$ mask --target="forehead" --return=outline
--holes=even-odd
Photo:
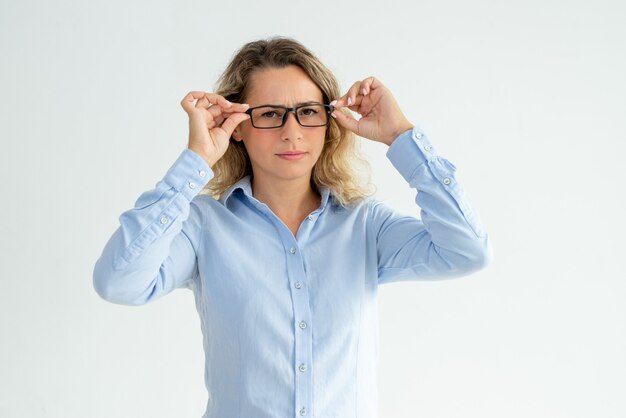
[[[293,65],[282,68],[273,68],[258,70],[253,73],[250,78],[246,100],[251,106],[262,104],[282,104],[290,106],[300,103],[311,101],[316,101],[321,102],[324,98],[321,90],[300,67]]]

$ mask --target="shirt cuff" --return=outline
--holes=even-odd
[[[415,170],[421,165],[435,158],[437,154],[428,137],[425,133],[418,125],[413,128],[406,131],[397,137],[388,148],[386,156],[407,182],[409,182]]]
[[[163,179],[164,182],[181,193],[190,201],[195,197],[214,176],[214,173],[205,160],[192,150],[186,148],[181,153],[175,162],[170,168]]]

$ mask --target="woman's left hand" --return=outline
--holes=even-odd
[[[374,77],[369,77],[361,81],[355,82],[345,95],[330,103],[337,109],[332,114],[339,125],[346,128],[359,136],[389,145],[402,133],[414,127],[403,114],[390,90]],[[345,107],[362,115],[359,120],[347,115],[338,109]]]

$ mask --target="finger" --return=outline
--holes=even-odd
[[[223,121],[235,113],[245,113],[243,112],[235,112],[231,110],[224,110],[218,106],[213,106],[207,109],[211,115],[211,120],[207,120],[207,127],[211,128],[216,125],[220,127]]]
[[[371,90],[378,88],[383,87],[383,85],[379,80],[372,76],[365,78],[362,82],[361,90],[363,95],[365,96],[370,93]]]
[[[360,102],[359,96],[360,94],[361,81],[356,81],[350,88],[341,98],[337,99],[337,107],[346,107],[351,108],[357,106]]]
[[[235,111],[239,111],[241,112],[247,110],[250,104],[243,104],[235,102],[231,102],[222,96],[212,93],[207,93],[206,96],[211,105],[216,104],[220,106],[224,109]]]
[[[195,107],[202,107],[208,109],[206,110],[212,109],[216,112],[220,111],[223,112],[245,112],[249,108],[249,104],[243,104],[231,102],[226,106],[224,106],[222,101],[218,99],[218,103],[216,104],[210,103],[206,97],[201,100],[203,101],[199,100]],[[199,106],[200,102],[204,105]]]
[[[205,92],[197,91],[191,91],[182,99],[181,104],[181,105],[186,112],[189,113],[193,110],[195,101],[204,97]]]
[[[235,128],[242,122],[250,118],[249,114],[237,112],[233,114],[226,119],[221,126],[221,130],[222,128],[230,138]]]
[[[206,109],[213,118],[222,117],[222,119],[226,118],[231,115],[235,113],[246,113],[248,109],[249,105],[247,104],[237,104],[228,109],[221,108],[220,106],[213,106],[213,105]]]
[[[217,103],[218,97],[222,97],[223,100],[225,100],[223,97],[214,93],[210,93],[202,91],[191,91],[185,96],[181,102],[181,104],[186,111],[191,111],[197,104],[196,100],[199,101],[205,99],[205,103]]]
[[[215,106],[211,105],[206,109],[210,115],[214,118],[215,118],[223,114],[228,112],[229,111],[225,110],[219,106]]]
[[[242,109],[247,108],[247,104],[232,103],[219,94],[201,91],[191,91],[185,96],[181,102],[183,109],[188,113],[193,110],[194,107],[202,107],[207,108],[211,105],[218,105],[224,108],[231,108]],[[198,100],[195,104],[193,103]]]
[[[358,100],[360,104],[359,96],[362,95],[361,86],[362,88],[362,83],[363,82],[359,81],[353,84],[349,90],[347,94],[347,99],[346,103],[348,107],[356,106],[358,104],[357,101]]]
[[[210,129],[211,129],[216,126],[221,127],[222,124],[226,118],[226,116],[222,115],[221,115],[208,122],[207,123],[207,128]]]
[[[214,105],[218,105],[225,108],[230,108],[233,104],[222,96],[216,93],[212,93],[206,92],[204,96],[204,98],[206,98],[210,104]]]
[[[232,102],[232,107],[228,110],[239,112],[244,112],[249,108],[249,104],[245,103],[244,104],[236,103]]]
[[[340,110],[335,110],[331,115],[333,116],[339,125],[349,130],[358,134],[358,121],[353,117],[348,115]]]
[[[208,108],[213,105],[209,102],[209,100],[204,96],[197,100],[195,104],[195,108]],[[220,106],[215,106],[218,107]]]
[[[348,92],[346,95],[336,100],[336,103],[333,105],[337,108],[346,107],[351,110],[356,111],[361,103],[364,96],[360,94],[355,96],[355,99],[351,99]]]
[[[223,111],[221,107],[212,105],[205,110],[208,112],[208,116],[205,117],[206,125],[208,129],[212,129],[216,126],[219,126],[228,115],[227,112]]]
[[[195,107],[197,109],[203,109],[207,112],[200,111],[201,116],[204,120],[207,128],[211,129],[220,124],[226,116],[225,117],[224,113],[228,112],[224,110],[218,105],[214,105],[208,104],[209,108],[205,108],[197,105],[203,100],[206,102],[206,98],[199,99]]]
[[[244,104],[233,104],[233,106],[227,109],[223,108],[218,105],[211,105],[205,109],[208,113],[205,117],[207,121],[207,126],[210,128],[215,125],[219,126],[226,118],[235,113],[245,113],[250,105]]]

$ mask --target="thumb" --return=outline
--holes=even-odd
[[[332,114],[335,118],[339,125],[353,132],[358,134],[358,122],[353,116],[349,115],[338,109],[336,109]]]
[[[242,122],[250,118],[249,114],[238,112],[233,114],[226,119],[220,127],[224,130],[228,137],[232,136],[234,129]]]

